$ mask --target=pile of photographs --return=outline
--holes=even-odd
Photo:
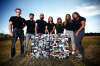
[[[31,52],[33,58],[47,58],[52,57],[65,58],[69,56],[69,52],[71,51],[69,51],[70,37],[67,36],[69,35],[59,34],[50,34],[52,35],[48,34],[41,34],[43,35],[39,34],[37,34],[32,37]]]

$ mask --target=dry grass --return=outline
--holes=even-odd
[[[100,59],[100,50],[99,52],[100,48],[100,43],[99,39],[100,41],[100,36],[85,36],[83,40],[83,45],[85,49],[85,63],[79,62],[78,63],[76,59],[76,61],[72,61],[69,57],[69,59],[58,60],[60,59],[51,59],[53,58],[47,59],[40,59],[30,60],[30,57],[29,56],[21,57],[19,56],[20,52],[20,45],[18,40],[16,46],[17,47],[17,49],[16,47],[17,53],[15,58],[12,62],[12,60],[10,60],[10,52],[11,44],[11,40],[8,40],[0,41],[0,66],[2,65],[7,66],[45,66],[43,65],[48,66],[83,66],[84,63],[85,65],[86,66],[97,65],[95,66],[100,65],[99,61],[100,61],[99,57]]]

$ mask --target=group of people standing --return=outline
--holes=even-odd
[[[48,21],[47,23],[44,19],[44,14],[42,14],[44,13],[40,14],[40,19],[35,21],[34,18],[34,14],[32,13],[29,14],[29,20],[25,20],[25,19],[21,17],[21,12],[23,11],[19,8],[17,8],[15,9],[16,15],[17,16],[11,16],[9,20],[9,30],[10,34],[12,37],[11,55],[11,57],[14,57],[16,53],[16,42],[19,36],[21,47],[21,53],[23,56],[24,52],[24,43],[22,42],[26,41],[25,42],[27,46],[29,45],[29,41],[32,36],[32,35],[37,34],[57,34],[61,33],[60,34],[65,32],[65,33],[70,35],[71,39],[72,49],[72,54],[77,54],[79,57],[79,55],[82,56],[84,51],[83,49],[82,42],[81,44],[82,40],[83,36],[84,36],[85,26],[86,19],[84,17],[80,16],[81,15],[77,12],[73,12],[72,17],[72,19],[70,14],[66,14],[65,17],[64,23],[63,21],[62,23],[62,18],[60,17],[57,18],[57,23],[55,24],[53,20],[53,17],[51,16],[49,16]],[[26,40],[24,40],[24,32],[23,29],[26,25],[27,27]],[[27,47],[26,49],[28,49]]]

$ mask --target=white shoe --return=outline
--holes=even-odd
[[[82,58],[82,54],[78,54],[76,57],[80,59]]]
[[[72,51],[72,55],[76,54],[75,53],[75,51]]]

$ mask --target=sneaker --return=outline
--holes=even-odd
[[[82,59],[83,55],[82,57],[82,54],[77,54],[77,56],[76,57],[80,59]]]
[[[71,54],[74,55],[75,55],[75,51],[72,51]]]

